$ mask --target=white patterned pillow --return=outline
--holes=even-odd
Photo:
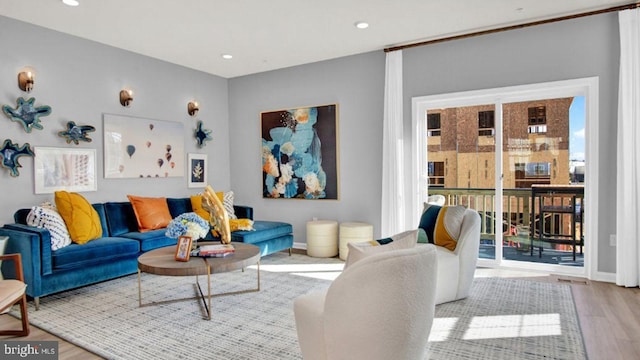
[[[55,207],[49,203],[44,203],[39,206],[33,206],[26,219],[27,225],[46,229],[50,232],[51,238],[51,247],[53,251],[69,245],[72,243],[69,232],[63,219]]]
[[[227,212],[229,217],[229,219],[237,219],[237,217],[235,213],[233,205],[234,201],[234,192],[232,191],[227,191],[229,192],[224,192],[223,199],[222,198],[223,206]]]

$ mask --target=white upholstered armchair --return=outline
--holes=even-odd
[[[436,246],[437,251],[438,263],[436,294],[436,304],[439,304],[466,298],[469,294],[474,277],[478,256],[481,226],[481,219],[477,211],[470,209],[465,209],[461,214],[461,222],[458,226],[459,236],[454,250],[450,250],[442,246]]]
[[[294,300],[294,310],[299,342],[304,359],[345,359],[354,360],[423,359],[434,316],[437,259],[435,245],[422,245],[407,249],[387,251],[366,257],[349,266],[333,282],[327,290],[303,295]]]

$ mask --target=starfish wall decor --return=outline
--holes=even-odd
[[[66,130],[58,132],[58,136],[66,138],[67,145],[73,142],[77,145],[79,144],[79,141],[91,142],[93,140],[88,136],[87,132],[95,132],[95,127],[88,125],[78,125],[73,121],[69,121],[66,125]]]
[[[27,133],[30,133],[33,128],[41,130],[44,128],[40,123],[40,117],[49,115],[51,112],[51,107],[46,105],[36,107],[34,106],[35,98],[30,98],[26,100],[20,96],[17,100],[17,104],[16,108],[12,108],[8,105],[3,105],[2,108],[3,112],[13,121],[21,123]]]
[[[206,146],[205,142],[211,140],[213,140],[212,139],[210,135],[212,131],[208,129],[204,129],[203,126],[203,122],[199,120],[197,123],[197,126],[194,134],[198,145],[200,147]]]
[[[18,162],[18,158],[21,156],[35,156],[31,148],[29,143],[25,143],[25,144],[19,148],[17,142],[15,145],[10,139],[6,139],[3,144],[2,148],[0,148],[0,155],[2,158],[1,166],[10,170],[10,174],[13,178],[19,176],[18,168],[22,167]]]

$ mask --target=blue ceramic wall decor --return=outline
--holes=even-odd
[[[34,153],[31,148],[29,143],[26,143],[20,147],[18,147],[18,143],[14,144],[10,139],[6,139],[3,144],[2,148],[0,148],[0,155],[2,158],[1,166],[10,170],[10,174],[13,178],[19,176],[18,168],[22,167],[18,162],[19,157],[24,156],[34,156]]]
[[[51,107],[46,105],[34,107],[35,98],[30,98],[26,100],[20,96],[17,100],[17,105],[15,109],[10,107],[9,105],[3,105],[2,108],[3,112],[13,121],[21,123],[27,133],[30,133],[33,128],[41,130],[44,128],[40,123],[40,117],[49,115],[51,112]]]
[[[197,126],[195,130],[195,136],[197,143],[199,147],[202,147],[206,145],[205,142],[213,139],[211,137],[210,135],[212,131],[208,129],[204,129],[202,121],[199,120],[197,123]]]
[[[87,133],[95,131],[95,127],[88,125],[78,125],[73,121],[68,121],[66,125],[66,130],[58,132],[58,136],[65,138],[67,144],[74,142],[77,146],[79,143],[79,141],[91,142],[92,140]]]

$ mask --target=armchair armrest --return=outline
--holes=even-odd
[[[24,282],[23,270],[22,267],[21,254],[19,253],[13,253],[15,254],[10,254],[0,255],[0,260],[9,260],[13,262],[14,263],[15,279]]]

